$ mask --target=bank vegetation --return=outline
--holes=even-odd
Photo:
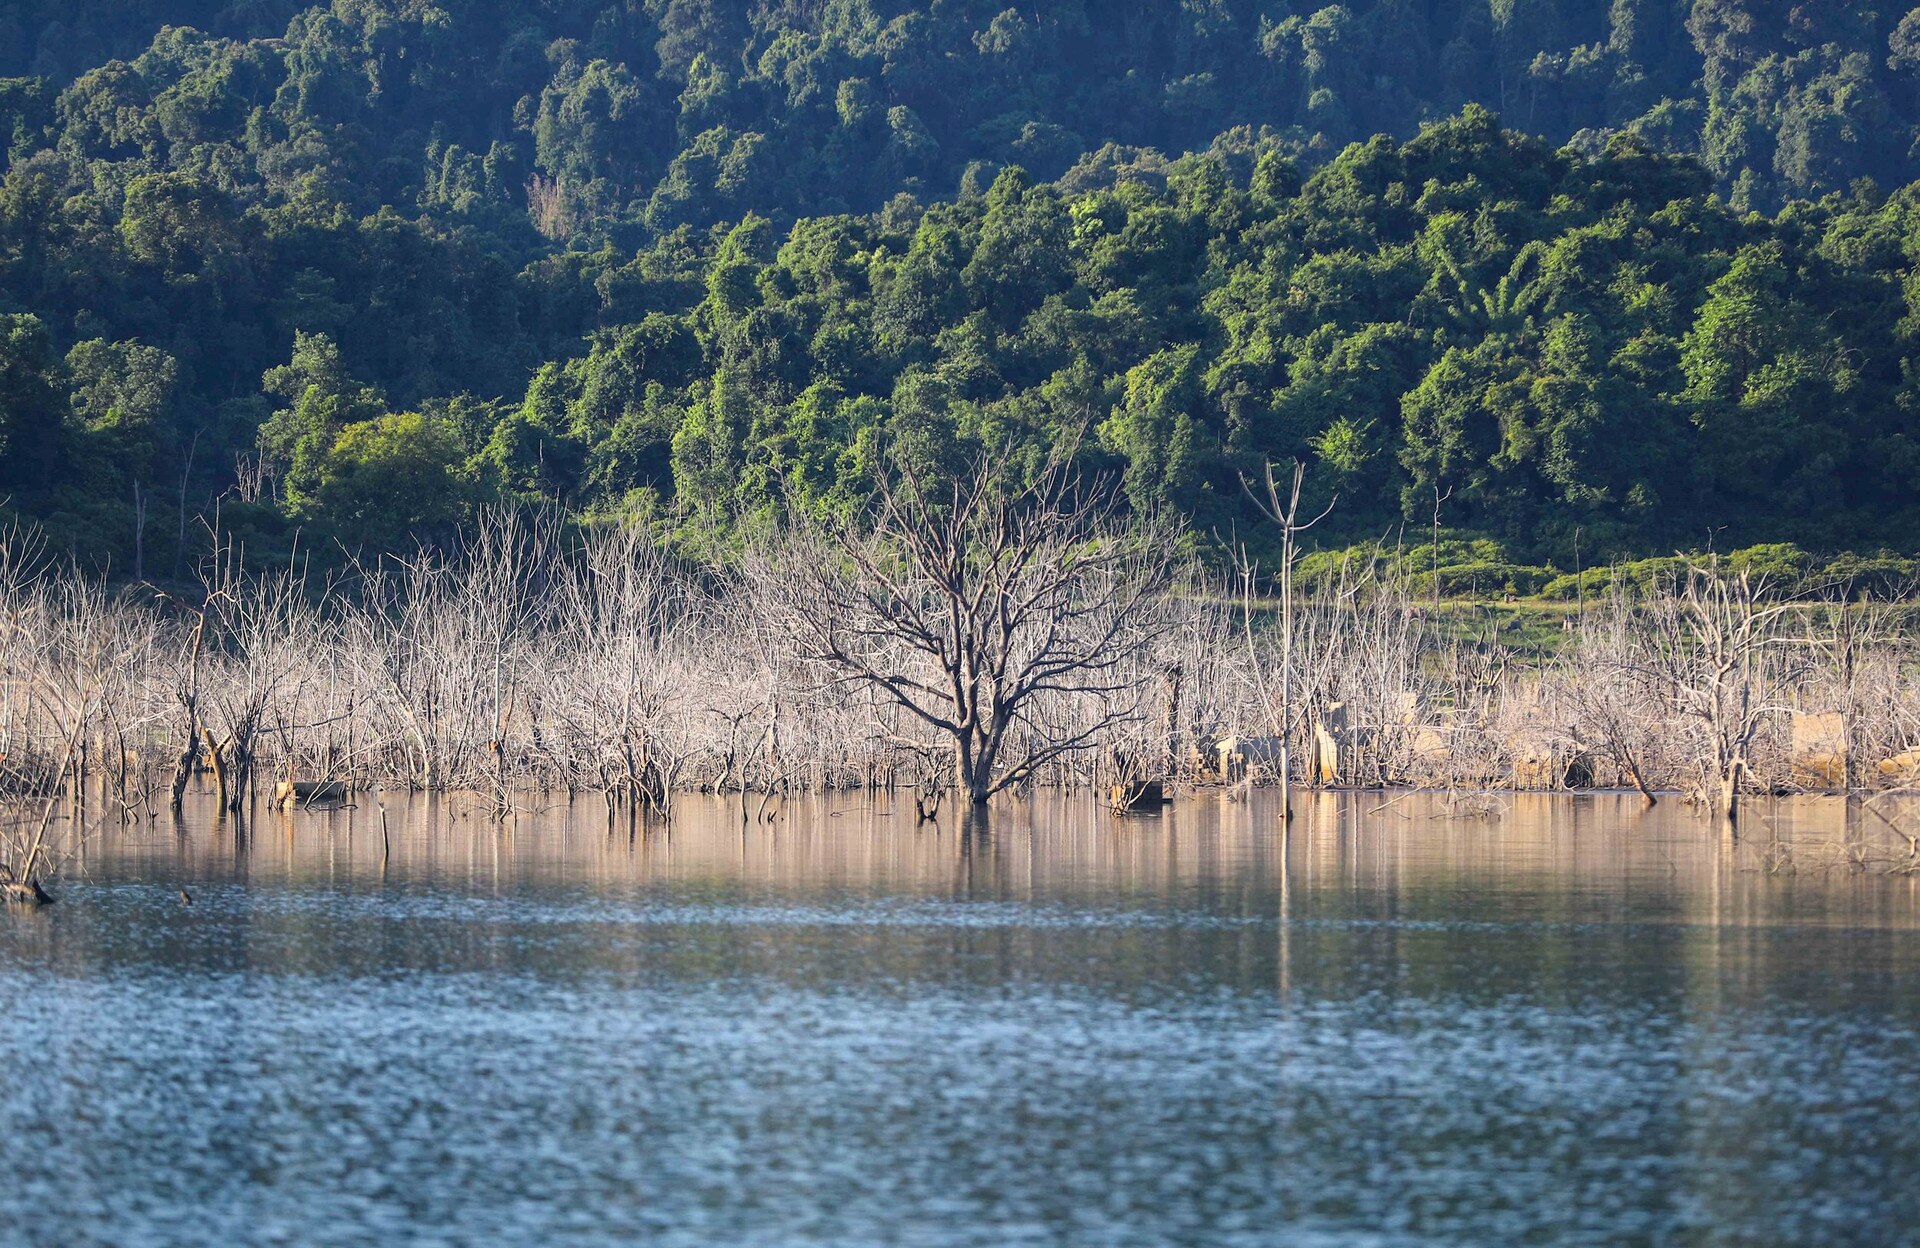
[[[386,788],[478,792],[502,815],[550,795],[600,794],[610,813],[663,811],[673,791],[756,793],[764,810],[795,791],[859,788],[911,791],[924,811],[1039,786],[1089,786],[1134,801],[1150,786],[1220,785],[1230,796],[1285,773],[1293,785],[1632,790],[1734,819],[1752,795],[1841,790],[1899,794],[1920,778],[1920,642],[1909,605],[1832,592],[1783,597],[1751,573],[1687,561],[1654,593],[1614,592],[1567,616],[1565,643],[1545,659],[1435,618],[1405,578],[1360,558],[1322,570],[1270,611],[1257,567],[1222,576],[1201,570],[1174,525],[1117,510],[1106,493],[1062,468],[1015,488],[985,464],[924,481],[907,472],[864,514],[843,523],[802,517],[719,567],[677,564],[639,526],[567,530],[553,516],[492,514],[457,549],[365,562],[318,584],[297,560],[259,573],[220,540],[190,589],[110,584],[57,561],[24,529],[0,537],[0,783],[18,811],[6,860],[23,877],[35,869],[27,848],[55,795],[85,792],[120,819],[161,816],[201,783],[237,814],[263,802]]]

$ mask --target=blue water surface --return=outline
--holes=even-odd
[[[1083,803],[1049,799],[998,810],[986,829],[916,828],[867,800],[792,803],[774,825],[743,822],[738,803],[688,799],[671,829],[611,827],[587,805],[493,822],[452,802],[413,802],[383,848],[365,809],[223,824],[194,806],[183,824],[104,829],[66,864],[50,910],[0,917],[1,1241],[53,1245],[289,1244],[1020,1245],[1904,1245],[1920,1234],[1920,903],[1911,880],[1832,866],[1838,814],[1788,807],[1732,844],[1689,814],[1609,799],[1516,799],[1489,818],[1454,819],[1440,803],[1326,795],[1283,838],[1272,806],[1201,796],[1157,818],[1111,818]]]

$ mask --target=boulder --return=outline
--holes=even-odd
[[[1595,762],[1588,753],[1564,746],[1544,735],[1527,735],[1511,741],[1508,748],[1512,764],[1512,780],[1514,787],[1522,789],[1580,789],[1594,787]]]
[[[1314,720],[1309,767],[1309,782],[1316,785],[1338,785],[1345,779],[1352,779],[1359,743],[1358,732],[1351,726],[1346,703],[1333,702]]]
[[[1345,734],[1323,722],[1316,722],[1313,729],[1311,756],[1309,760],[1309,783],[1316,785],[1338,785],[1341,781],[1343,757],[1342,738]]]
[[[1920,748],[1903,751],[1879,762],[1876,769],[1883,778],[1897,785],[1910,784],[1920,780]]]
[[[299,781],[282,781],[276,787],[276,802],[286,807],[344,802],[348,795],[348,788],[344,781],[305,782]]]

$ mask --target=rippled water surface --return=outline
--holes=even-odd
[[[920,828],[866,799],[790,804],[774,824],[745,824],[739,803],[684,802],[671,831],[609,829],[602,808],[555,809],[497,824],[454,802],[396,804],[387,853],[373,807],[230,826],[208,817],[101,833],[71,865],[48,912],[0,917],[1,1243],[65,1244],[1254,1245],[1897,1245],[1920,1236],[1920,884],[1809,868],[1842,827],[1836,804],[1782,806],[1731,845],[1680,809],[1643,812],[1623,798],[1512,799],[1489,818],[1465,818],[1428,798],[1319,795],[1283,843],[1272,806],[1203,796],[1142,819],[1056,799],[1000,809],[985,832]],[[1776,840],[1803,846],[1798,874],[1781,870]]]

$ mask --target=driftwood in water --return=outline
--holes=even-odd
[[[283,780],[276,787],[276,803],[289,807],[315,804],[344,802],[348,795],[348,785],[343,781],[319,781],[315,782]]]
[[[0,896],[7,905],[28,908],[35,908],[52,904],[55,899],[44,891],[37,881],[8,881],[0,886]]]
[[[35,908],[52,904],[55,899],[44,891],[36,878],[19,879],[11,867],[0,863],[0,903],[21,908]]]
[[[1169,800],[1163,780],[1132,780],[1112,785],[1109,790],[1109,804],[1114,810],[1129,813],[1157,812]]]

